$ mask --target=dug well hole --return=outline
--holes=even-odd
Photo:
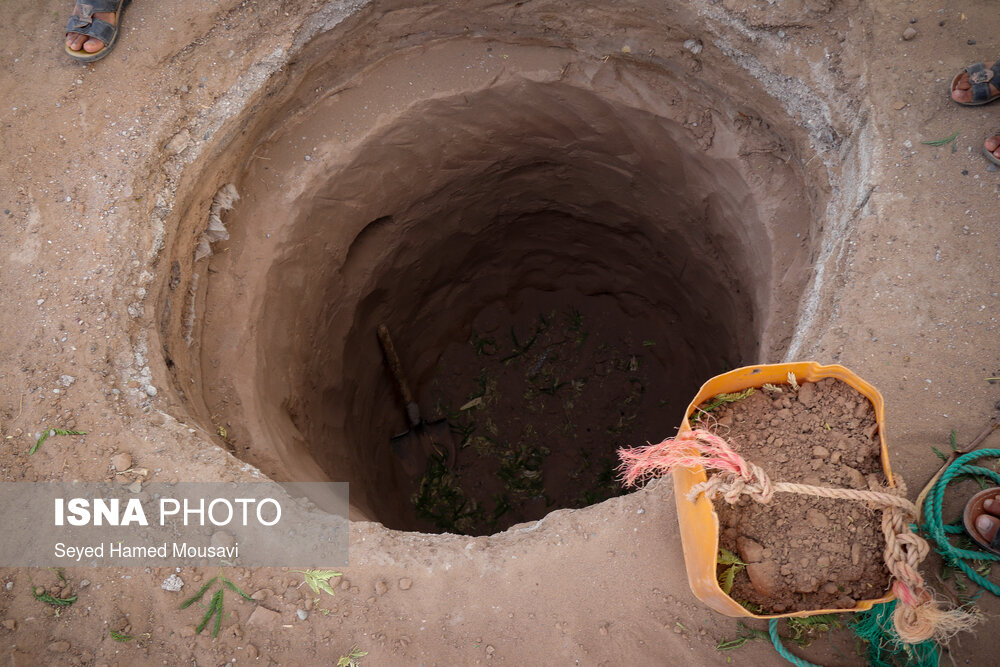
[[[738,103],[685,88],[670,69],[595,76],[603,63],[538,47],[503,47],[531,76],[510,65],[502,76],[453,68],[459,49],[488,61],[497,44],[471,38],[399,54],[356,74],[350,88],[324,88],[304,70],[294,90],[317,92],[305,103],[301,94],[279,96],[274,108],[247,121],[247,130],[231,148],[229,173],[242,198],[223,217],[230,238],[213,244],[213,256],[194,260],[193,250],[208,207],[191,205],[188,236],[174,247],[176,281],[167,286],[166,347],[186,407],[232,451],[276,479],[350,481],[353,517],[377,520],[392,528],[484,534],[538,518],[555,508],[583,506],[619,493],[612,470],[615,447],[657,441],[673,433],[687,402],[704,380],[727,369],[778,355],[786,343],[811,254],[808,187],[787,160],[744,148],[774,134],[769,124]],[[455,462],[430,461],[423,479],[407,477],[395,464],[389,438],[406,427],[403,409],[374,332],[381,322],[389,327],[425,419],[446,418],[458,448]],[[433,94],[404,85],[414,71],[434,72]]]

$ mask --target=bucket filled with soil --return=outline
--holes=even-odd
[[[677,441],[694,432],[722,443],[714,455],[692,450],[689,462],[671,469],[689,583],[696,596],[717,611],[730,616],[778,617],[865,610],[892,599],[883,524],[883,506],[846,498],[849,493],[892,490],[894,484],[884,437],[882,397],[876,389],[845,368],[805,362],[740,368],[707,381],[688,408]],[[699,490],[712,483],[700,463],[728,459],[760,470],[765,488],[775,479],[777,488],[805,484],[811,489],[830,489],[841,497],[822,497],[798,493],[774,493],[763,500],[743,490],[743,482],[710,500]]]

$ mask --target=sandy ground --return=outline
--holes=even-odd
[[[291,67],[308,36],[347,20],[435,21],[464,12],[496,21],[473,28],[515,42],[517,31],[497,27],[515,11],[407,3],[213,2],[194,7],[176,0],[133,3],[114,54],[93,66],[79,66],[61,53],[66,4],[12,1],[5,4],[0,143],[0,272],[3,336],[0,340],[0,476],[5,481],[110,478],[110,457],[125,451],[156,480],[249,480],[254,471],[213,443],[213,425],[187,416],[171,385],[156,328],[157,297],[170,274],[161,252],[176,241],[177,205],[196,198],[199,162],[217,158],[241,128],[231,119],[269,96],[268,77]],[[988,423],[1000,392],[984,381],[998,370],[996,265],[1000,176],[980,155],[981,140],[998,123],[999,105],[963,109],[947,100],[947,85],[959,67],[995,56],[1000,17],[987,0],[939,5],[921,1],[845,5],[811,0],[780,11],[728,0],[695,3],[679,17],[694,36],[706,43],[704,58],[731,55],[740,74],[761,80],[773,103],[807,125],[810,108],[794,110],[784,70],[829,104],[832,126],[860,128],[837,155],[802,166],[835,172],[835,189],[851,187],[854,206],[824,220],[814,272],[824,275],[822,288],[807,292],[781,346],[789,358],[844,363],[885,395],[890,455],[913,497],[939,466],[931,447],[946,448],[950,430],[968,442]],[[0,643],[9,664],[329,664],[356,645],[370,653],[361,664],[546,664],[781,663],[767,644],[757,641],[731,654],[716,652],[715,643],[736,633],[736,623],[699,604],[687,589],[669,483],[485,538],[398,533],[366,521],[352,527],[351,561],[336,597],[313,602],[299,575],[278,570],[233,570],[230,577],[273,612],[257,614],[251,602],[233,603],[218,638],[192,634],[198,614],[176,609],[182,594],[160,590],[169,570],[66,569],[80,600],[60,615],[32,599],[27,575],[51,585],[50,573],[8,569],[0,574]],[[990,664],[996,641],[983,630],[952,642],[954,664]],[[824,664],[857,664],[849,638],[834,643],[821,639],[803,653]],[[625,43],[638,20],[602,23],[587,48]],[[87,430],[88,436],[50,438],[31,458],[25,454],[45,426]],[[548,15],[587,22],[586,14],[551,2]],[[726,51],[725,29],[761,52]],[[956,150],[920,144],[958,132]],[[125,629],[142,640],[115,643],[108,631]],[[209,570],[185,570],[186,592]],[[998,602],[988,595],[979,603],[985,614],[996,615]],[[790,46],[775,46],[778,32],[792,36]],[[918,34],[907,42],[899,36],[911,24]]]

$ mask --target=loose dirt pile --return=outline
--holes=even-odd
[[[733,507],[721,500],[714,501],[721,523],[720,546],[738,554],[747,567],[736,575],[730,596],[759,614],[826,608],[852,608],[858,600],[879,598],[888,588],[888,573],[882,561],[885,544],[880,525],[882,513],[857,502],[781,493],[765,506],[743,496]],[[815,383],[803,383],[797,391],[789,385],[759,390],[741,400],[723,405],[706,418],[742,457],[761,466],[772,480],[858,489],[885,485],[874,409],[865,397],[840,380],[828,378]]]

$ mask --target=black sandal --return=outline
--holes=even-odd
[[[66,28],[66,34],[77,33],[103,42],[105,46],[97,52],[91,53],[82,49],[77,51],[71,50],[67,45],[65,49],[67,54],[79,62],[94,62],[104,57],[110,52],[117,40],[120,29],[123,10],[130,0],[76,0],[76,7],[79,13],[70,16]],[[112,12],[116,14],[116,24],[113,25],[92,15],[101,12]]]
[[[987,68],[984,63],[976,63],[964,68],[953,79],[950,89],[950,94],[955,91],[959,79],[963,73],[968,73],[972,97],[970,102],[958,102],[952,97],[952,101],[965,106],[976,106],[989,103],[1000,97],[1000,94],[991,94],[990,87],[991,82],[995,88],[1000,89],[1000,59]]]

